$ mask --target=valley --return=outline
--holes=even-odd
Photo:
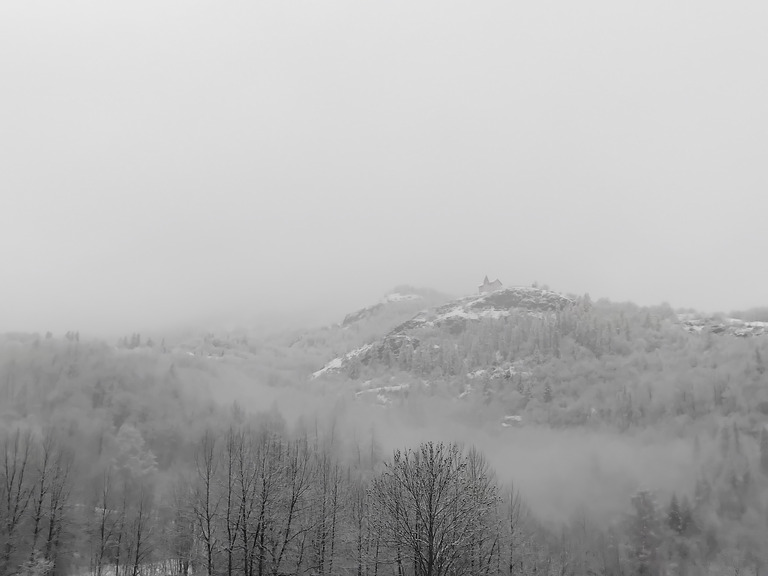
[[[103,575],[131,558],[138,571],[172,561],[183,574],[198,574],[209,560],[221,574],[229,560],[281,571],[319,545],[335,546],[322,566],[367,571],[380,561],[356,554],[346,535],[356,509],[329,498],[327,489],[349,491],[384,474],[392,451],[440,442],[481,451],[501,498],[496,514],[525,503],[519,543],[510,532],[503,536],[523,567],[504,574],[526,574],[557,566],[571,574],[620,573],[641,561],[634,550],[653,532],[651,563],[660,569],[719,574],[733,566],[757,570],[763,565],[761,539],[768,534],[768,384],[764,362],[768,346],[759,321],[732,320],[676,311],[668,306],[645,307],[519,285],[456,299],[432,290],[398,287],[372,306],[348,314],[338,325],[260,335],[245,329],[143,338],[138,333],[110,343],[67,335],[6,334],[0,343],[0,428],[4,449],[4,501],[25,505],[11,533],[5,527],[6,566],[23,559],[34,526],[46,524],[57,536],[55,565],[83,570],[97,561]],[[282,557],[227,551],[220,542],[229,526],[223,507],[226,459],[246,458],[255,474],[289,472],[279,463],[300,457],[304,476],[282,479],[278,500],[301,488],[307,509],[282,540],[273,532],[270,545],[286,547]],[[33,514],[36,488],[18,475],[48,450],[67,463],[67,503],[57,516]],[[190,530],[183,554],[167,531],[182,517],[200,525],[200,489],[215,491],[217,508],[206,513],[218,532],[216,544],[196,528]],[[146,534],[115,542],[130,520],[136,530],[146,521]],[[239,489],[239,506],[254,505],[267,493],[249,495]],[[342,533],[317,532],[331,512]],[[42,503],[50,499],[55,482],[40,477]],[[275,461],[257,460],[280,437]],[[501,562],[500,552],[478,548],[474,553]],[[97,523],[109,522],[111,536],[98,536]],[[275,522],[284,511],[275,499]],[[342,475],[327,485],[329,470]],[[113,508],[107,516],[85,512]],[[370,546],[372,533],[357,534]],[[252,529],[267,529],[264,517]],[[241,509],[230,521],[244,522]]]

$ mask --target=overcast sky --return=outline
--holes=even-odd
[[[473,291],[486,274],[507,284],[547,283],[552,289],[620,300],[722,310],[768,304],[768,33],[767,1],[524,2],[387,0],[236,2],[157,1],[103,2],[0,2],[0,330],[145,330],[222,312],[275,314],[315,311],[331,316],[370,303],[397,284],[408,283],[460,294]]]

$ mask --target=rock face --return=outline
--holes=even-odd
[[[740,337],[762,336],[768,334],[768,322],[762,322],[758,321],[750,322],[732,318],[707,317],[694,314],[678,314],[678,319],[683,329],[691,333],[703,334],[707,333]]]
[[[486,295],[471,304],[469,309],[494,309],[498,310],[521,309],[532,311],[552,312],[560,310],[573,303],[571,299],[551,291],[527,287],[519,287],[495,291]]]
[[[382,340],[371,345],[367,350],[365,354],[360,357],[361,363],[368,364],[373,361],[385,361],[388,355],[391,358],[397,358],[404,348],[408,347],[412,350],[418,347],[420,343],[419,340],[408,335],[400,333],[391,333]]]
[[[435,308],[421,312],[409,320],[399,325],[380,340],[351,351],[342,357],[333,359],[322,369],[313,374],[313,378],[336,372],[343,372],[358,362],[364,365],[377,361],[382,361],[388,357],[397,358],[404,347],[413,350],[419,346],[419,340],[409,334],[415,330],[425,328],[443,328],[455,333],[463,331],[467,322],[479,321],[483,319],[503,319],[514,313],[525,313],[539,316],[554,313],[574,303],[571,299],[552,291],[529,287],[511,287],[479,295],[464,297]]]

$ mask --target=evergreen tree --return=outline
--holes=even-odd
[[[696,534],[696,527],[694,521],[692,508],[690,502],[687,497],[684,497],[680,505],[680,519],[681,533],[686,535]]]
[[[683,523],[681,511],[676,494],[673,493],[667,513],[666,520],[668,527],[680,535],[683,531]]]
[[[643,576],[655,576],[659,574],[659,564],[658,549],[661,543],[658,525],[658,516],[655,502],[651,493],[647,491],[640,491],[632,499],[635,512],[631,519],[629,532],[631,544],[631,559],[634,565],[636,574]]]

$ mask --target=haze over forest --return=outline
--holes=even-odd
[[[269,3],[133,2],[119,6],[80,0],[69,2],[17,2],[0,5],[0,63],[6,88],[0,92],[0,255],[3,261],[0,324],[6,330],[77,330],[94,334],[157,329],[223,315],[301,316],[322,323],[372,301],[397,283],[434,287],[457,295],[474,292],[476,280],[491,273],[511,285],[545,281],[563,291],[648,304],[665,302],[713,311],[763,305],[767,271],[761,264],[768,242],[760,215],[765,212],[768,80],[763,62],[767,8],[764,2],[645,2],[638,6],[612,2],[467,5],[461,2],[291,2]]]
[[[317,576],[596,576],[758,576],[768,571],[768,232],[768,68],[768,3],[559,1],[534,3],[434,1],[224,2],[0,2],[0,515],[0,575],[25,576]]]

